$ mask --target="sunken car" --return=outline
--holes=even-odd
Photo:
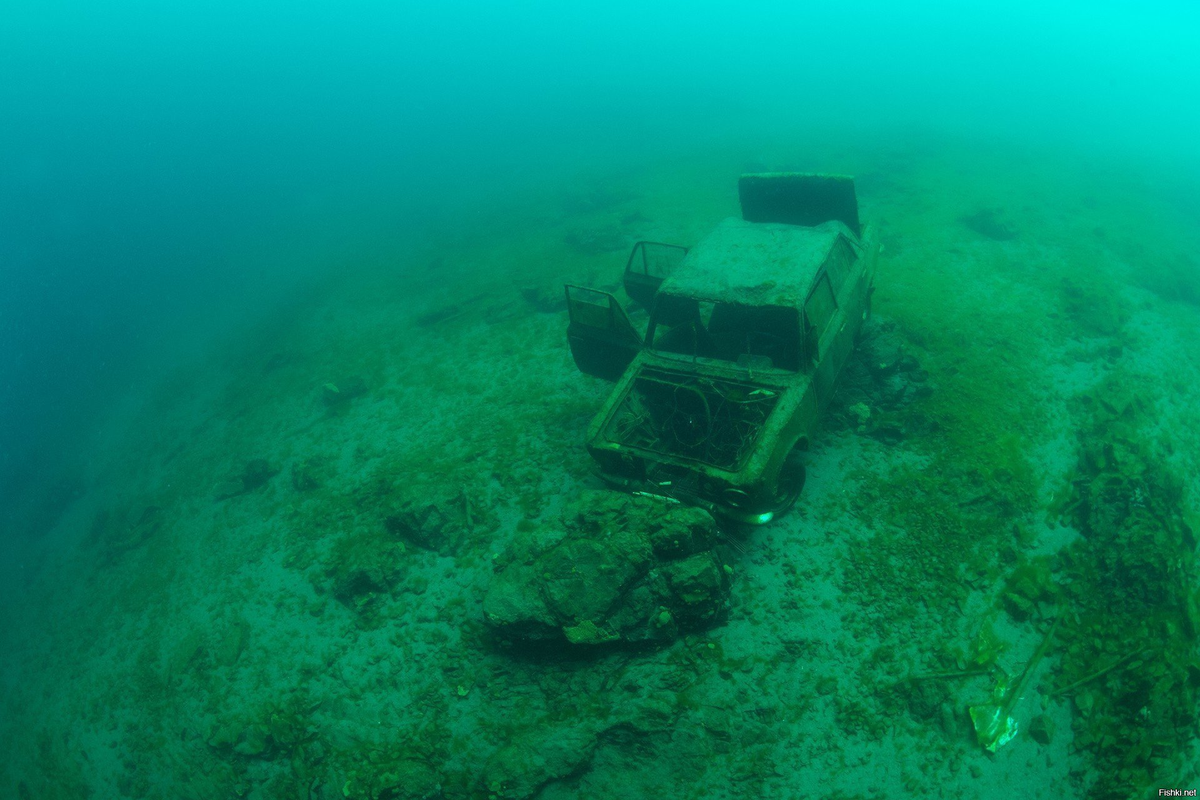
[[[653,242],[637,242],[625,267],[623,286],[632,303],[628,312],[612,293],[571,285],[566,286],[570,349],[580,371],[617,383],[587,431],[587,446],[605,482],[619,489],[674,497],[738,522],[761,525],[791,507],[801,491],[805,475],[803,455],[870,308],[878,250],[872,229],[860,221],[853,179],[844,176],[774,173],[745,175],[738,180],[742,218],[727,218],[692,248]]]

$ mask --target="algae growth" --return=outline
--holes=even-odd
[[[1018,154],[1043,168],[1014,172],[1012,154],[945,147],[884,155],[812,142],[778,145],[761,166],[859,172],[863,208],[884,236],[872,325],[806,458],[809,480],[794,513],[753,532],[719,527],[702,512],[598,492],[582,437],[608,386],[577,374],[565,345],[561,283],[615,284],[630,240],[694,241],[736,207],[728,188],[746,165],[746,152],[716,152],[529,192],[459,228],[405,248],[419,272],[364,265],[220,354],[203,370],[166,381],[119,445],[94,456],[104,467],[80,514],[64,518],[30,583],[23,622],[11,627],[3,732],[9,751],[0,782],[20,797],[289,797],[362,800],[591,797],[1138,796],[1147,787],[1195,784],[1200,586],[1195,559],[1200,441],[1190,421],[1200,399],[1195,300],[1140,264],[1189,250],[1187,227],[1169,205],[1094,184],[1086,166],[1035,153]],[[1017,734],[988,753],[969,711],[1002,705]]]

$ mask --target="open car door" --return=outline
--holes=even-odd
[[[684,258],[688,251],[686,247],[653,242],[640,241],[636,243],[628,259],[623,278],[624,289],[632,300],[647,310],[652,309],[654,296],[662,282]]]
[[[582,372],[614,382],[622,375],[641,347],[641,338],[614,295],[601,291],[567,284],[565,288],[569,317],[568,340],[575,363]]]

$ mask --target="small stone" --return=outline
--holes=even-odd
[[[248,492],[263,485],[279,471],[272,468],[266,459],[251,459],[246,465],[241,478],[244,490]]]
[[[248,728],[239,742],[234,747],[234,752],[244,755],[253,756],[263,755],[268,746],[266,730],[260,726],[255,725]]]
[[[1031,720],[1029,726],[1029,733],[1031,738],[1036,742],[1043,745],[1049,745],[1053,732],[1053,722],[1044,714],[1040,714]]]
[[[331,410],[344,406],[354,399],[367,393],[368,388],[365,380],[359,376],[350,376],[340,381],[324,383],[321,391],[323,403]]]
[[[585,620],[577,625],[563,628],[563,632],[569,642],[573,644],[600,644],[615,641],[620,638],[617,634],[600,628],[593,621]]]

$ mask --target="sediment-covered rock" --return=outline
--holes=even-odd
[[[251,492],[263,486],[278,473],[279,469],[273,468],[266,459],[256,458],[247,462],[243,469],[242,473],[220,483],[215,490],[215,499],[220,501]]]
[[[716,523],[707,512],[662,499],[596,491],[586,493],[564,513],[561,522],[548,529],[536,529],[514,546],[509,562],[494,579],[483,604],[486,620],[493,629],[508,639],[590,645],[618,642],[670,641],[682,630],[702,628],[719,620],[727,605],[728,585],[725,568],[712,549],[717,540]]]
[[[487,791],[492,797],[516,800],[535,796],[546,784],[566,777],[587,766],[596,747],[595,733],[585,728],[559,728],[545,731],[540,734],[515,741],[501,748],[489,760],[485,768],[484,779]]]

